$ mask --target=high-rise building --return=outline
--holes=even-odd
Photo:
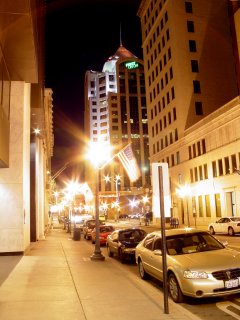
[[[190,223],[206,224],[220,215],[224,215],[240,214],[240,208],[236,210],[236,198],[239,194],[238,188],[240,184],[233,169],[239,165],[239,160],[232,164],[232,159],[239,159],[236,151],[239,147],[239,135],[236,130],[236,120],[240,116],[236,112],[239,101],[239,52],[237,46],[238,41],[235,35],[238,31],[235,27],[239,20],[238,5],[232,11],[229,0],[142,0],[137,13],[141,20],[142,42],[144,61],[149,131],[150,163],[159,162],[168,162],[172,201],[172,215],[178,217],[181,223],[185,223],[190,217]],[[184,184],[188,184],[191,195],[180,196],[176,191],[183,190]],[[225,112],[232,109],[231,123],[223,122]],[[214,172],[214,165],[218,173]]]
[[[121,44],[115,54],[106,61],[101,72],[95,71],[87,71],[85,79],[85,132],[91,142],[102,141],[108,142],[113,148],[115,153],[131,142],[133,151],[141,171],[141,177],[135,182],[131,183],[121,164],[115,158],[101,173],[99,189],[102,197],[110,196],[111,200],[118,198],[125,203],[123,199],[126,195],[134,195],[143,194],[150,186],[148,131],[148,124],[145,91],[145,84],[143,62],[135,56],[124,47]],[[121,212],[126,212],[130,209],[120,203]],[[110,178],[110,181],[106,181],[106,177]],[[89,180],[90,173],[86,176]]]

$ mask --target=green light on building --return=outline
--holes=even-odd
[[[127,62],[125,63],[125,67],[128,69],[135,69],[139,67],[139,64],[137,62],[133,61],[131,62]]]

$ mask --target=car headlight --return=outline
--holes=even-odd
[[[206,272],[202,272],[201,270],[201,272],[197,271],[186,270],[185,272],[184,270],[184,278],[191,279],[206,279],[208,278],[208,274]]]

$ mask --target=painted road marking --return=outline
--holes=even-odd
[[[216,303],[216,306],[221,310],[230,315],[236,319],[240,320],[240,301],[236,299],[233,301],[228,301]]]

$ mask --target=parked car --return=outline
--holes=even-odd
[[[166,253],[166,270],[169,294],[174,302],[184,302],[184,296],[188,296],[197,298],[223,296],[240,293],[240,252],[227,248],[219,241],[207,231],[203,231],[191,228],[171,229],[165,231]],[[138,266],[140,277],[145,280],[149,275],[163,282],[162,244],[161,231],[156,231],[148,234],[142,242],[137,245],[135,255],[136,262]]]
[[[99,241],[100,245],[106,245],[106,240],[108,235],[109,235],[115,230],[113,226],[109,225],[100,225],[99,228]],[[91,233],[91,235],[92,243],[94,244],[96,240],[96,228],[94,228]]]
[[[209,224],[208,228],[209,232],[213,235],[216,233],[222,233],[230,235],[230,236],[234,236],[236,233],[240,233],[240,217],[222,217],[214,223],[214,222]]]
[[[87,219],[89,220],[85,220],[82,227],[83,237],[87,240],[91,238],[91,233],[94,228],[95,228],[96,220],[94,219]]]
[[[139,242],[144,239],[144,238],[147,234],[143,229],[139,228],[127,228],[129,229],[114,230],[107,238],[106,245],[109,258],[110,256],[111,258],[114,254],[118,256],[121,262],[124,263],[126,259],[133,258],[134,258],[135,254],[135,249]]]
[[[82,232],[83,229],[85,219],[86,220],[94,219],[93,218],[93,216],[88,214],[83,214],[79,215],[76,215],[75,218],[75,222],[77,227],[81,229]]]

